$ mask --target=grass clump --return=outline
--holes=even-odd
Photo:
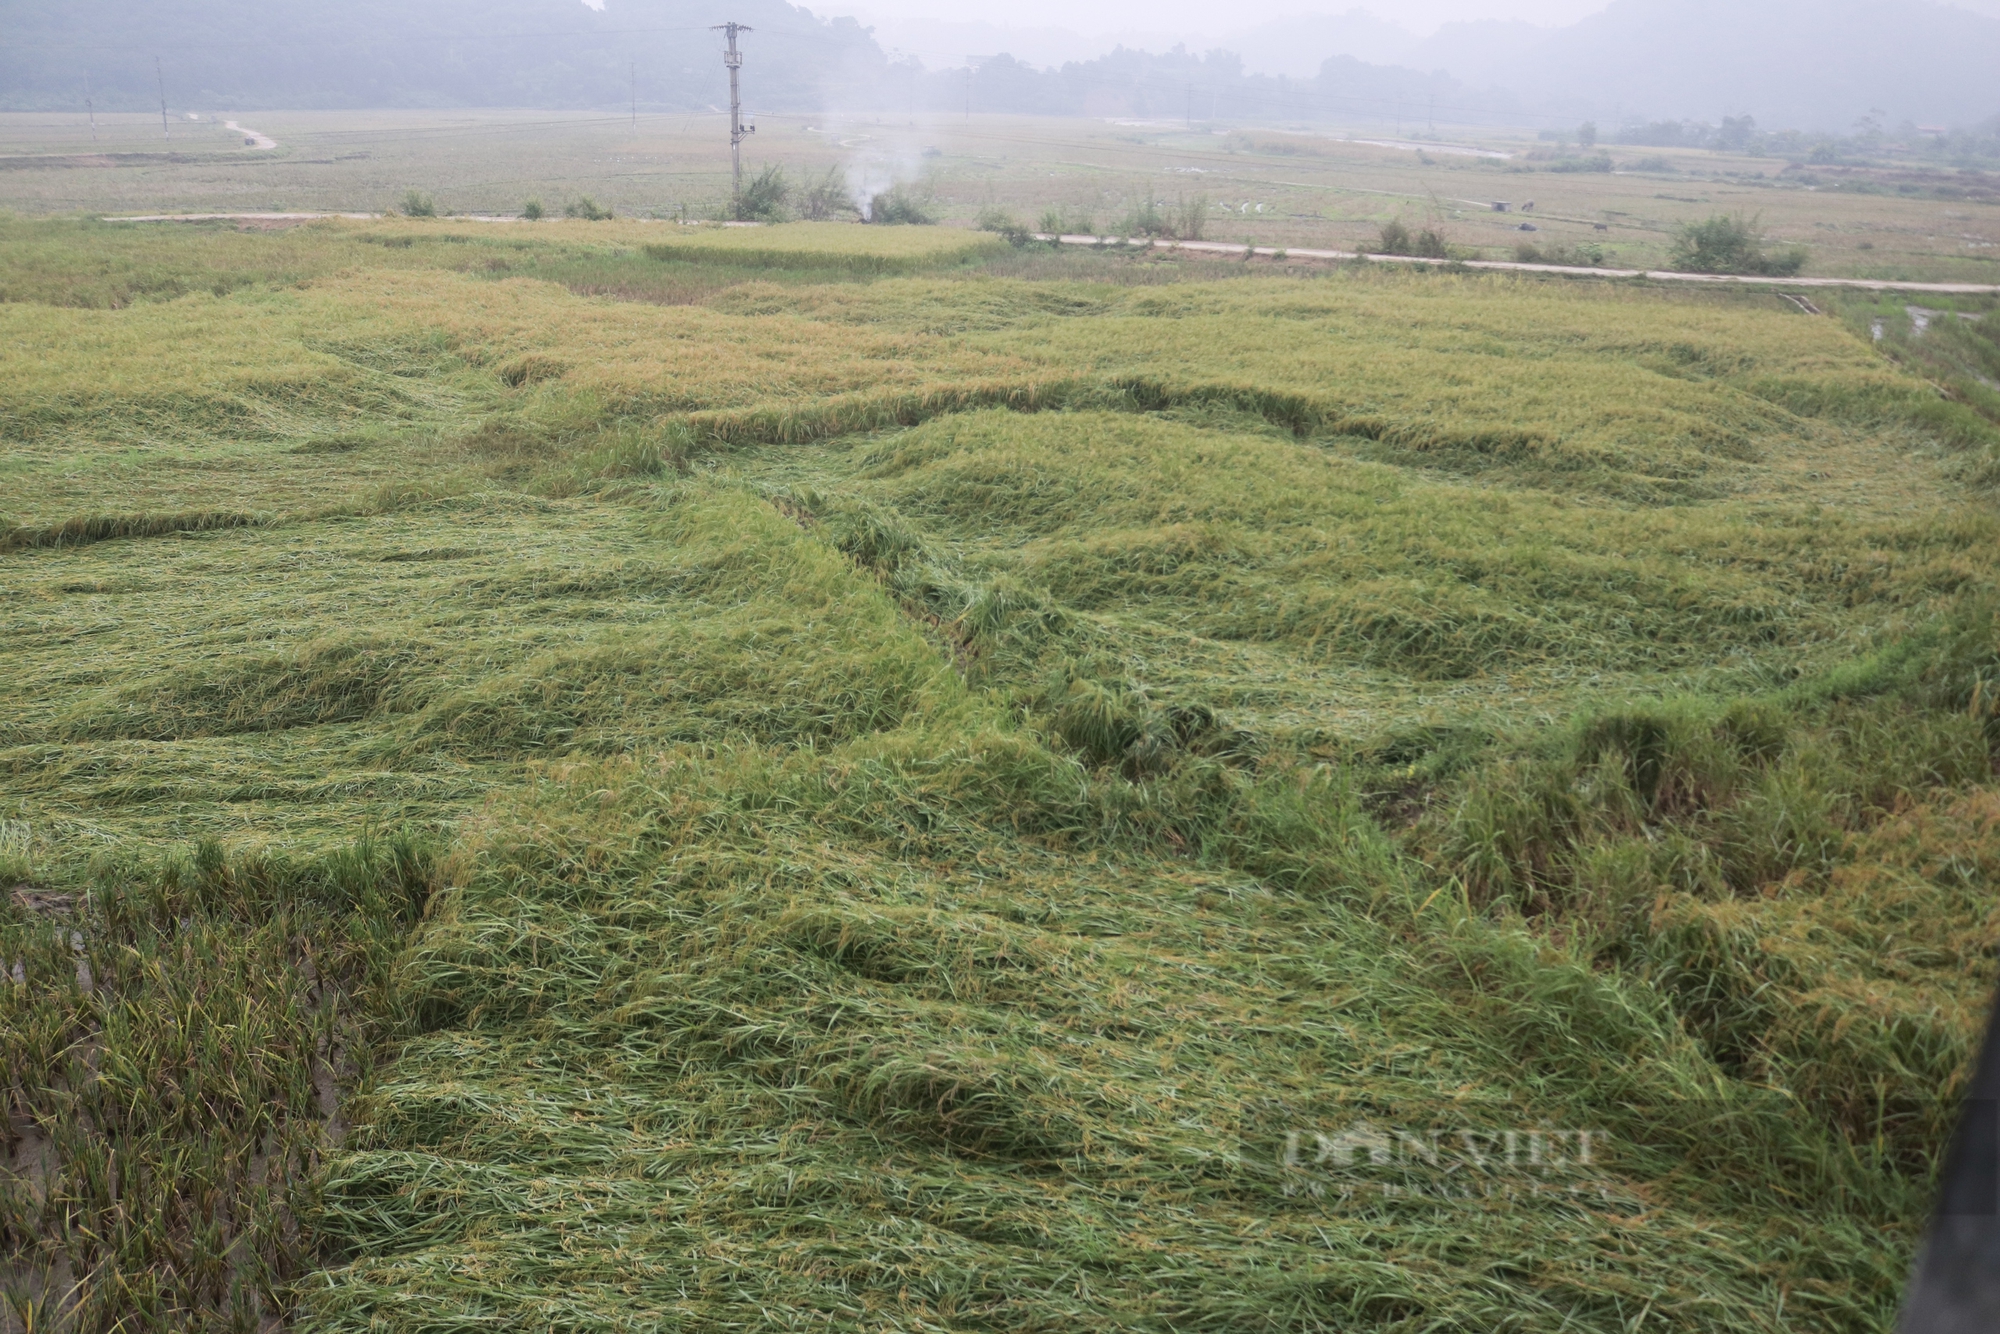
[[[1598,267],[1604,264],[1607,255],[1604,247],[1593,243],[1563,243],[1551,242],[1537,243],[1523,241],[1515,246],[1514,257],[1517,262],[1531,264],[1544,264],[1571,267]]]
[[[430,196],[412,188],[404,194],[398,210],[405,216],[412,218],[436,218],[438,210],[434,201]]]

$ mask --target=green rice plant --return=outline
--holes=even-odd
[[[0,551],[23,548],[72,546],[115,539],[157,536],[255,525],[258,521],[253,515],[209,512],[177,515],[146,515],[73,519],[37,528],[14,526],[0,531]]]
[[[353,1078],[388,1016],[382,986],[395,945],[422,907],[432,881],[431,854],[415,840],[366,840],[319,860],[230,859],[212,842],[154,865],[102,862],[75,893],[8,903],[0,920],[0,952],[14,972],[0,995],[0,1054],[9,1073],[9,1115],[28,1117],[36,1156],[12,1144],[7,1231],[10,1313],[18,1329],[111,1330],[135,1324],[207,1327],[280,1320],[293,1307],[292,1287],[311,1262],[313,1241],[298,1225],[318,1163],[331,1146],[330,1123],[339,1086]]]

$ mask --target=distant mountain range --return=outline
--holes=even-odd
[[[1275,21],[1233,33],[1223,51],[1146,53],[1125,49],[1047,69],[1063,33],[1022,29],[1023,48],[1004,60],[1009,28],[968,24],[944,38],[988,43],[969,90],[962,74],[931,71],[887,53],[872,31],[850,18],[821,19],[782,0],[731,0],[730,12],[756,30],[745,41],[750,105],[768,110],[919,110],[961,105],[968,90],[981,111],[1415,122],[1438,108],[1440,121],[1550,125],[1753,116],[1764,128],[1845,131],[1867,115],[1886,125],[1969,125],[2000,114],[2000,20],[1924,0],[1623,0],[1563,29],[1497,22],[1449,24],[1423,39],[1362,11]],[[608,107],[632,101],[651,109],[704,109],[727,100],[710,0],[606,0],[602,11],[569,0],[23,0],[0,0],[0,108],[157,107],[162,81],[170,107],[212,109],[429,106]]]
[[[1767,127],[1844,131],[1873,110],[1886,123],[1967,124],[2000,114],[2000,20],[1927,0],[1615,0],[1602,11],[1567,27],[1550,29],[1517,22],[1451,23],[1422,39],[1365,11],[1277,20],[1242,30],[1222,39],[1251,69],[1298,76],[1314,74],[1320,58],[1340,56],[1448,75],[1472,89],[1504,89],[1531,105],[1566,106],[1608,123],[1625,118],[1691,118],[1711,121],[1748,114]]]
[[[1843,131],[1874,110],[1890,123],[1947,124],[1972,122],[2000,113],[2000,20],[1916,0],[1619,0],[1604,11],[1511,55],[1489,73],[1466,67],[1459,77],[1493,82],[1525,95],[1538,93],[1587,99],[1597,107],[1655,116],[1690,116],[1709,119],[1750,113],[1765,125]]]
[[[823,20],[783,0],[609,0],[601,11],[572,0],[57,0],[0,0],[0,109],[81,108],[87,94],[99,109],[157,109],[162,92],[172,109],[208,109],[478,106],[569,108],[640,103],[648,108],[698,109],[727,104],[727,82],[713,25],[722,15],[752,25],[757,104],[767,109],[805,109],[879,98],[889,61],[865,29],[851,19]]]

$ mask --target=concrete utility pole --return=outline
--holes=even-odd
[[[156,56],[156,76],[159,85],[163,131],[165,138],[170,141],[171,133],[168,119],[166,101],[164,91],[163,71],[161,65],[160,58]]]
[[[745,135],[755,132],[753,127],[746,129],[742,123],[739,90],[739,72],[742,62],[737,46],[738,33],[752,31],[751,27],[731,21],[711,29],[726,32],[728,44],[725,54],[725,65],[729,72],[732,164],[733,172],[733,197],[740,200],[742,185],[740,146]]]

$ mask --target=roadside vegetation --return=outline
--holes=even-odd
[[[1402,256],[1415,256],[1441,259],[1450,257],[1450,247],[1441,230],[1435,226],[1427,226],[1413,233],[1399,216],[1381,226],[1378,246],[1372,247],[1375,253]]]
[[[1765,251],[1759,219],[1739,215],[1717,214],[1702,222],[1687,224],[1679,232],[1667,259],[1671,268],[1684,272],[1770,276],[1796,276],[1804,267],[1808,257],[1804,246],[1793,246],[1775,253]]]
[[[1806,310],[1772,296],[1353,266],[1306,271],[1009,246],[1003,228],[672,228],[560,219],[506,230],[419,219],[324,224],[273,234],[5,222],[0,510],[0,1035],[10,1079],[0,1215],[4,1329],[318,1329],[776,1327],[778,1311],[831,1329],[1887,1331],[1994,981],[2000,436],[1989,322],[1955,317],[1873,333],[1886,305]],[[1508,1157],[1507,1134],[1570,1150]]]

